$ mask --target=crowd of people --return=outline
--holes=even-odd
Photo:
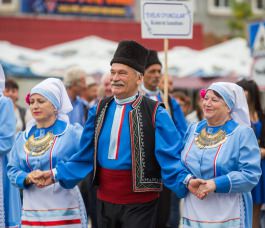
[[[54,227],[87,228],[89,220],[93,228],[161,228],[192,227],[211,228],[215,227],[252,228],[259,228],[261,209],[265,201],[265,180],[263,176],[265,151],[265,117],[262,109],[258,86],[253,80],[242,80],[236,83],[218,82],[201,91],[195,99],[195,110],[191,109],[191,99],[184,93],[173,89],[170,77],[169,88],[168,105],[164,105],[164,84],[162,76],[162,65],[155,50],[149,50],[137,42],[124,40],[120,42],[110,62],[110,73],[102,76],[100,84],[80,68],[70,69],[62,80],[49,77],[32,88],[26,97],[30,118],[26,118],[26,109],[17,105],[19,85],[13,79],[5,79],[4,72],[0,66],[0,171],[0,227]],[[180,198],[184,201],[180,207]]]

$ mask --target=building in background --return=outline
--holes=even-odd
[[[141,28],[139,14],[140,11],[139,0],[20,0],[0,0],[0,40],[6,40],[18,45],[36,49],[42,48],[91,35],[96,35],[109,40],[118,41],[125,39],[133,39],[149,48],[159,50],[163,50],[163,40],[149,39],[141,39]],[[194,49],[199,50],[203,49],[203,33],[201,24],[195,23],[193,28],[194,34],[194,38],[190,40],[172,40],[169,47],[178,46],[187,46]]]

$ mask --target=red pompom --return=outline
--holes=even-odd
[[[30,93],[28,93],[25,98],[25,102],[29,105],[30,105]]]
[[[202,89],[201,88],[200,93],[201,98],[204,98],[206,94],[207,90],[206,92],[206,89]]]

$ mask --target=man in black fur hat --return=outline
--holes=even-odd
[[[143,80],[143,82],[141,86],[141,90],[143,94],[151,99],[156,101],[163,102],[163,92],[158,88],[162,75],[162,65],[158,57],[157,51],[153,50],[149,50],[149,52],[146,63],[145,68]],[[185,136],[184,135],[187,129],[187,126],[184,114],[183,113],[180,106],[176,100],[169,96],[168,95],[169,111],[169,112],[173,120],[176,127],[180,133],[183,138]]]
[[[81,149],[67,162],[58,164],[53,171],[53,179],[60,182],[65,188],[70,188],[89,173],[93,182],[98,185],[97,194],[97,206],[98,226],[110,228],[155,228],[157,216],[159,194],[162,189],[162,182],[182,198],[188,191],[186,185],[191,176],[188,171],[184,169],[180,160],[180,152],[182,148],[182,138],[165,108],[159,103],[139,94],[138,87],[142,81],[148,50],[134,41],[121,41],[111,61],[111,84],[113,96],[102,99],[96,107],[90,109],[88,120],[85,125],[81,140]]]

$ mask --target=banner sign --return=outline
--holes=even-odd
[[[91,16],[114,17],[133,18],[134,14],[133,15],[133,10],[134,0],[22,0],[22,12],[25,13],[53,14],[70,15]]]
[[[193,25],[193,4],[192,0],[166,0],[162,1],[148,0],[142,0],[141,5],[141,18],[142,38],[151,38],[188,39],[192,39]]]

